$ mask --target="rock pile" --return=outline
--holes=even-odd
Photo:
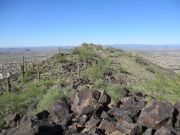
[[[2,63],[1,61],[0,66],[0,80],[5,78],[9,77],[9,74],[16,74],[20,72],[20,67],[19,69],[18,63],[4,63],[6,62]]]
[[[25,116],[22,116],[18,114],[10,115],[7,121],[7,127],[2,132],[2,134],[7,135],[180,135],[180,102],[177,102],[174,106],[166,101],[160,101],[154,100],[150,102],[146,102],[144,97],[142,93],[137,93],[134,95],[128,92],[123,96],[117,104],[115,104],[109,95],[104,91],[76,91],[72,96],[69,101],[64,100],[60,100],[55,103],[52,108],[47,111],[45,110],[37,114],[36,113],[36,118],[30,119]]]

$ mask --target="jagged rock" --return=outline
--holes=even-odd
[[[101,130],[106,130],[104,131],[108,134],[116,130],[116,124],[117,122],[115,120],[103,119],[100,124],[99,127]]]
[[[104,119],[109,117],[109,115],[104,111],[103,111],[100,116],[101,119]]]
[[[143,134],[144,135],[153,135],[155,131],[156,130],[154,130],[151,128],[148,129],[147,128]]]
[[[122,120],[129,122],[127,123],[133,123],[133,121],[130,116],[130,113],[128,111],[122,110],[121,109],[116,107],[113,113],[114,117],[119,121],[123,121]]]
[[[174,106],[173,119],[173,127],[178,128],[180,128],[180,101],[179,101],[175,103]]]
[[[166,124],[166,123],[171,117],[173,109],[173,106],[169,103],[165,101],[155,101],[148,103],[142,110],[140,115],[138,119],[138,123],[149,128],[152,128],[157,129]]]
[[[82,126],[83,125],[85,124],[88,118],[88,116],[84,114],[81,116],[80,115],[79,122]]]
[[[127,135],[123,133],[122,133],[119,131],[114,131],[109,135]]]
[[[59,135],[63,134],[63,127],[62,129],[61,125],[52,124],[46,123],[42,122],[44,123],[38,123],[38,124],[33,126],[34,132],[35,130],[35,135]]]
[[[111,99],[109,95],[108,96],[104,90],[99,93],[101,93],[99,98],[98,102],[102,104],[109,104],[111,101]]]
[[[14,128],[10,128],[5,131],[6,132],[5,135],[34,135],[34,131],[32,127],[32,124],[30,120],[26,120],[22,122],[22,124],[21,122],[19,126]]]
[[[94,130],[95,130],[97,125],[100,121],[101,120],[97,117],[93,115],[90,119],[85,125],[85,130],[84,128],[83,133],[93,132],[91,131]]]
[[[70,135],[77,134],[78,133],[77,128],[72,128],[68,130],[63,134],[66,135]]]
[[[71,109],[75,114],[79,115],[83,114],[87,114],[92,113],[92,112],[97,110],[101,105],[102,104],[98,103],[98,100],[100,96],[100,93],[96,91],[80,91],[79,93],[77,90],[71,99],[72,100],[71,103]]]
[[[173,106],[169,103],[165,101],[154,101],[147,103],[143,100],[144,96],[141,94],[132,95],[128,93],[122,98],[118,104],[113,103],[111,107],[110,105],[113,100],[107,95],[105,91],[100,92],[96,91],[76,91],[70,98],[71,102],[70,103],[65,100],[59,100],[52,105],[48,111],[45,110],[36,114],[36,118],[28,117],[24,115],[23,119],[18,113],[7,116],[6,120],[9,125],[7,125],[1,134],[6,135],[154,135],[176,135],[180,134],[180,130],[179,126],[180,118],[179,114],[180,108],[180,102],[178,102]]]
[[[140,98],[134,97],[130,97],[128,98],[127,96],[127,98],[123,100],[123,101],[120,105],[120,109],[123,110],[127,111],[131,117],[136,122],[137,119],[143,107],[144,108],[146,104],[147,103]]]
[[[170,130],[168,128],[162,127],[156,131],[154,135],[175,135],[175,133],[174,133]]]
[[[37,114],[36,115],[36,116],[38,120],[42,120],[48,118],[48,117],[50,113],[46,110],[45,110]]]
[[[70,108],[66,101],[64,100],[59,100],[53,104],[50,110],[52,120],[54,121],[52,122],[57,122],[55,123],[61,122],[65,119],[69,118],[69,114]]]
[[[116,129],[122,132],[123,133],[130,135],[137,135],[142,134],[143,131],[141,126],[140,126],[136,124],[131,124],[125,121],[121,121],[123,122],[118,122],[116,126]]]

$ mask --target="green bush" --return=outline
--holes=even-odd
[[[147,61],[142,57],[138,56],[135,57],[135,62],[143,65],[148,65]]]
[[[111,63],[109,59],[104,59],[106,60],[99,61],[99,63],[94,63],[91,65],[86,69],[85,70],[84,72],[83,70],[83,76],[88,79],[94,82],[95,81],[101,78],[103,78],[105,71],[109,68]]]
[[[166,76],[163,74],[157,74],[156,72],[154,79],[143,84],[142,83],[138,84],[133,88],[134,90],[137,89],[145,92],[146,93],[150,94],[158,99],[160,99],[167,100],[171,102],[175,102],[175,101],[179,100],[180,94],[180,76],[176,75],[177,76]]]
[[[67,63],[68,62],[65,55],[60,54],[56,54],[53,58],[54,62],[59,63]]]
[[[74,54],[78,54],[79,58],[80,61],[93,60],[94,60],[94,59],[96,56],[96,54],[92,46],[90,46],[87,44],[82,44],[82,46],[78,48],[75,48],[72,53]]]
[[[154,68],[149,66],[148,67],[147,65],[146,70],[154,74],[155,72]]]
[[[126,68],[120,67],[118,69],[120,72],[121,73],[129,75],[130,75],[132,74],[125,69]]]
[[[40,101],[37,106],[37,112],[39,112],[43,110],[47,110],[49,106],[50,106],[56,101],[59,99],[66,97],[66,94],[62,91],[66,91],[65,90],[51,89],[47,91],[47,93],[43,95],[42,99]]]
[[[18,94],[17,94],[13,92],[8,92],[2,93],[4,94],[0,96],[0,118],[4,118],[6,115],[7,114],[11,112],[13,113],[15,112],[26,113],[27,109],[37,104],[42,98],[47,89],[52,85],[52,81],[50,80],[46,80],[48,81],[43,81],[37,82],[33,84],[27,84],[25,89],[24,89],[22,93]],[[0,125],[2,126],[4,122],[4,119],[0,119]]]
[[[121,96],[122,96],[123,90],[124,87],[119,85],[120,84],[109,84],[104,88],[108,95],[109,94],[115,102],[118,102]]]

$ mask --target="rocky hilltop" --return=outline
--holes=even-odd
[[[77,91],[73,94],[69,100],[58,100],[53,104],[49,110],[45,110],[36,114],[34,118],[30,118],[26,115],[22,116],[17,113],[7,116],[6,121],[6,128],[2,132],[3,135],[180,135],[180,114],[179,116],[180,109],[180,102],[178,102],[173,105],[166,101],[161,101],[155,100],[148,102],[146,100],[146,96],[139,92],[132,95],[127,89],[123,96],[118,103],[115,103],[108,94],[104,91]]]
[[[180,118],[179,114],[180,110],[180,103],[178,102],[180,95],[180,75],[152,63],[143,57],[120,49],[116,49],[109,47],[105,48],[99,45],[89,44],[84,44],[65,53],[60,51],[52,57],[37,63],[29,63],[21,65],[21,72],[15,76],[10,76],[0,83],[0,131],[2,135],[81,135],[85,134],[98,135],[169,135],[180,134]]]

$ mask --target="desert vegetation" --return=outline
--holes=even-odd
[[[68,53],[64,53],[60,52],[51,57],[46,60],[29,64],[26,70],[21,72],[16,78],[10,80],[11,89],[9,90],[7,81],[5,80],[1,82],[0,109],[0,130],[5,130],[9,128],[6,117],[7,117],[11,114],[17,113],[23,116],[26,116],[34,118],[36,114],[44,110],[48,110],[59,100],[66,100],[69,104],[70,97],[77,91],[96,91],[101,92],[103,91],[108,94],[115,103],[118,103],[125,92],[129,91],[133,95],[138,92],[141,92],[148,97],[147,101],[158,100],[166,100],[171,103],[175,103],[180,97],[180,76],[175,73],[150,62],[145,58],[139,55],[133,56],[124,50],[111,48],[112,47],[103,48],[102,46],[98,45],[84,43],[79,47],[74,48]]]

